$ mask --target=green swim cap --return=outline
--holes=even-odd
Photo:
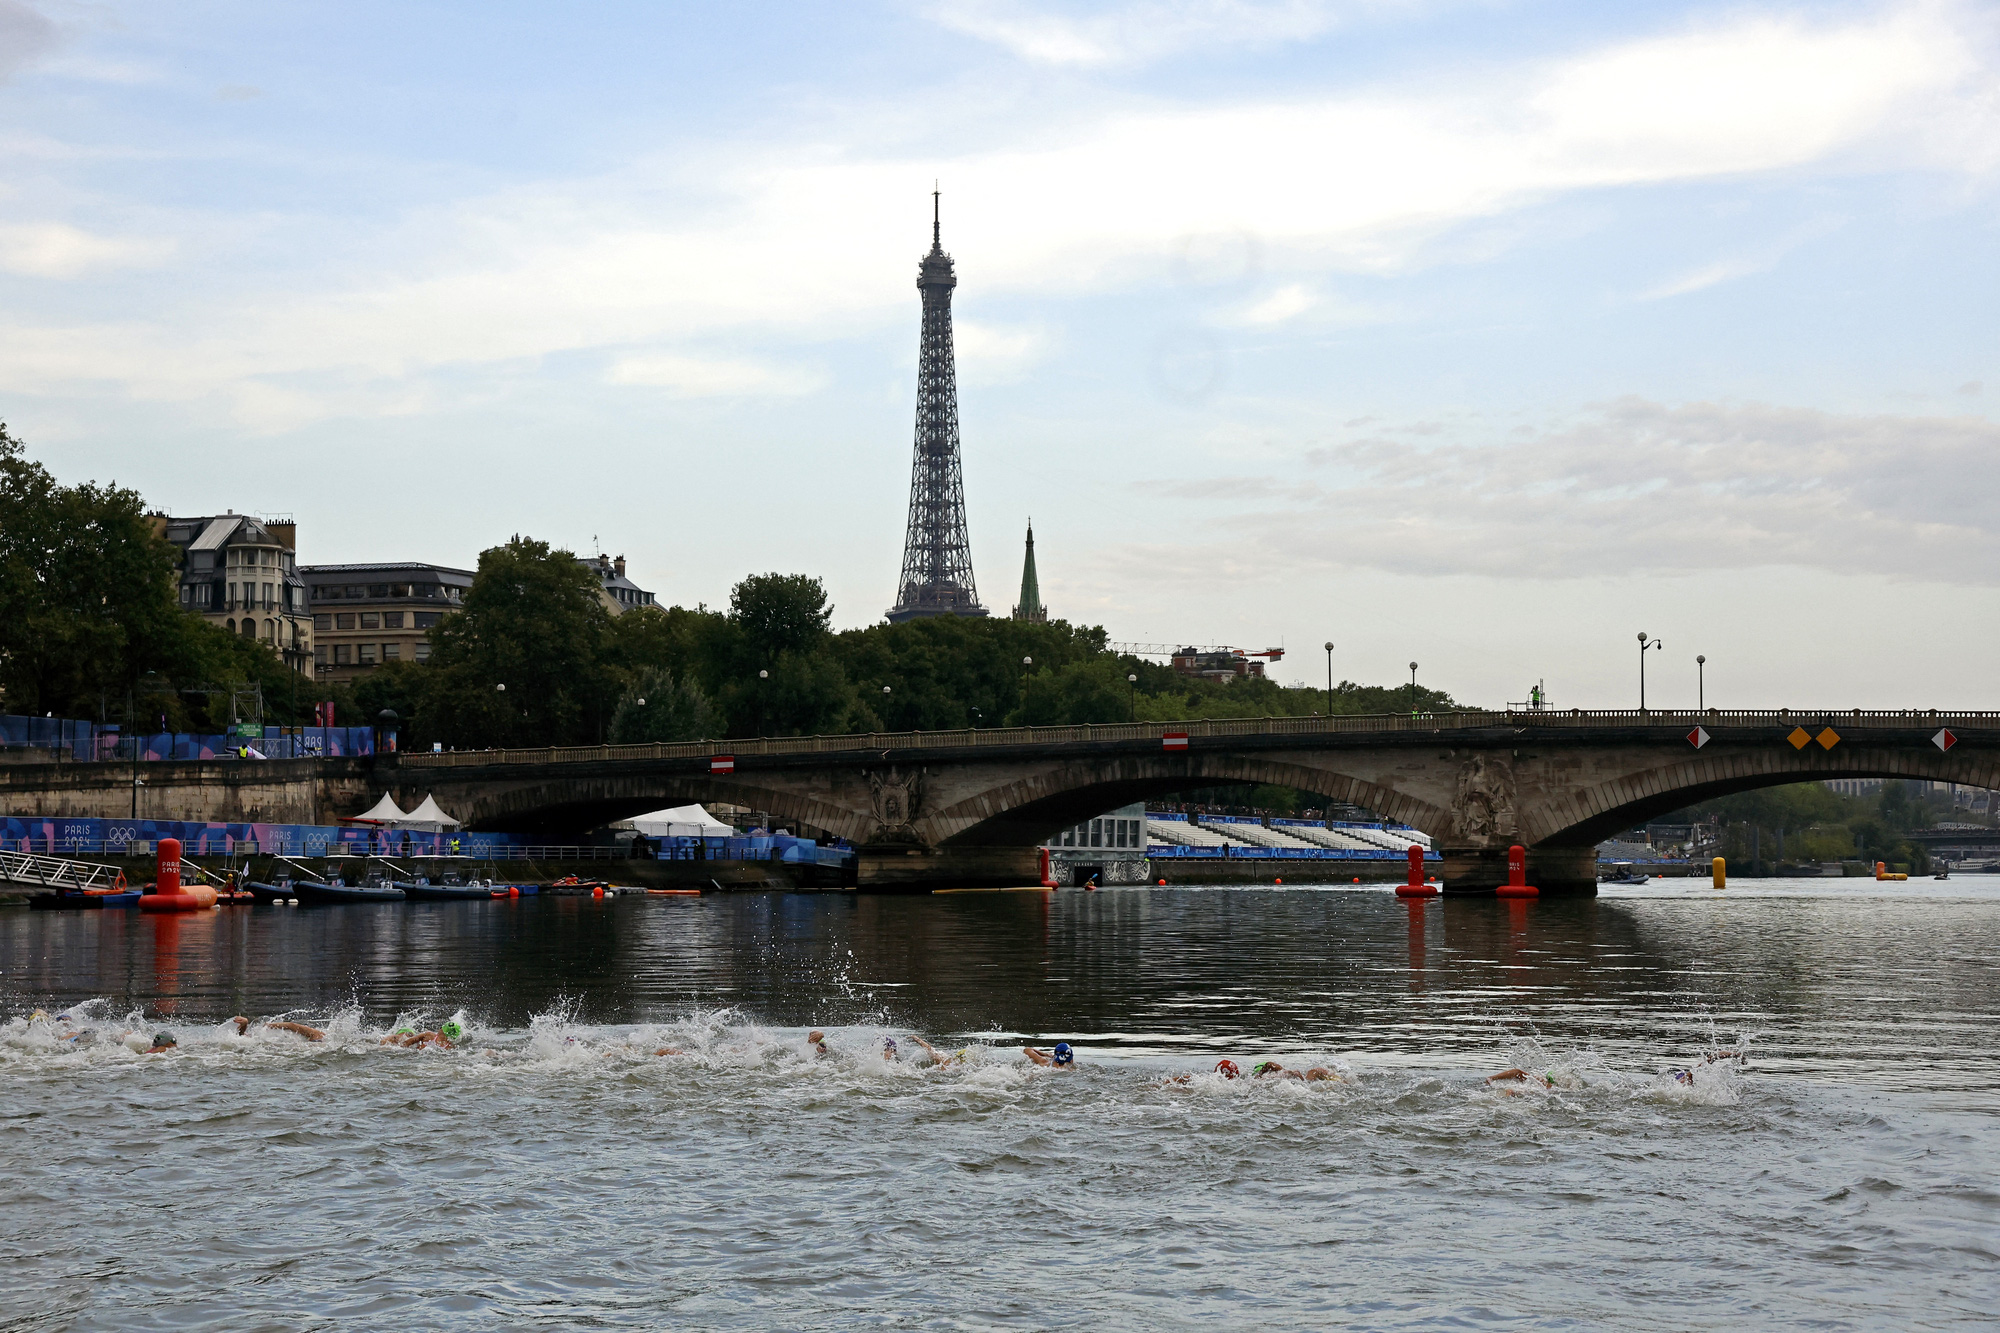
[[[155,1035],[152,1043],[156,1046],[174,1046],[178,1043],[172,1033],[160,1032]]]
[[[456,1041],[463,1037],[464,1031],[462,1025],[455,1020],[447,1020],[440,1026],[440,1034],[449,1040]]]
[[[415,1035],[414,1029],[406,1025],[395,1030],[391,1035]]]

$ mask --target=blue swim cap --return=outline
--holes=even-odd
[[[1055,1045],[1053,1055],[1054,1062],[1059,1065],[1067,1065],[1073,1062],[1073,1052],[1068,1042],[1060,1042]]]
[[[895,1040],[891,1037],[885,1037],[884,1042],[884,1047],[885,1053],[890,1054],[896,1053],[898,1048]]]

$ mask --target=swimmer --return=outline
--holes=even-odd
[[[1269,1060],[1257,1063],[1252,1070],[1252,1078],[1277,1077],[1298,1080],[1303,1080],[1306,1076],[1297,1071],[1287,1070],[1279,1062]]]
[[[170,1052],[177,1049],[177,1040],[171,1033],[161,1032],[153,1036],[151,1048],[144,1053],[151,1054]]]
[[[419,1032],[409,1028],[400,1028],[382,1039],[381,1045],[394,1045],[406,1048],[418,1048],[430,1046],[449,1050],[464,1037],[464,1028],[455,1020],[446,1020],[437,1031]]]
[[[1552,1071],[1536,1076],[1521,1068],[1513,1067],[1486,1078],[1485,1083],[1492,1084],[1502,1082],[1513,1082],[1530,1083],[1539,1081],[1550,1087],[1555,1086],[1556,1078]]]
[[[309,1042],[317,1042],[323,1040],[326,1035],[324,1031],[308,1025],[287,1021],[272,1021],[262,1025],[265,1030],[288,1032],[301,1037]],[[246,1035],[250,1021],[246,1016],[234,1016],[230,1021],[236,1025],[237,1035],[242,1036]]]
[[[920,1036],[912,1034],[908,1038],[922,1048],[928,1057],[928,1067],[934,1067],[967,1063],[969,1056],[969,1048],[962,1048],[954,1054],[943,1054]]]
[[[662,1047],[655,1050],[653,1053],[655,1057],[672,1056],[681,1056],[686,1054],[686,1052],[677,1048],[667,1047]]]
[[[1057,1042],[1051,1052],[1043,1052],[1028,1045],[1022,1048],[1025,1055],[1038,1066],[1061,1069],[1074,1069],[1074,1054],[1068,1042]]]
[[[829,1057],[832,1053],[826,1044],[823,1031],[813,1030],[807,1035],[807,1042],[809,1051],[815,1059]]]
[[[882,1059],[886,1062],[896,1062],[900,1059],[897,1044],[893,1037],[884,1037],[883,1042],[883,1048]]]

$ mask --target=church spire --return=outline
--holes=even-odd
[[[1018,621],[1046,622],[1048,618],[1047,611],[1040,599],[1038,576],[1035,558],[1032,524],[1030,519],[1027,529],[1024,565],[1019,605],[1014,606],[1011,618]]]

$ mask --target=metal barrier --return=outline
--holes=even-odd
[[[1055,744],[1160,740],[1167,732],[1184,733],[1193,740],[1259,736],[1353,735],[1479,731],[1500,728],[1557,732],[1616,726],[1687,728],[1694,726],[1837,725],[1852,729],[1905,729],[1924,725],[2000,728],[2000,711],[1826,709],[1728,710],[1632,710],[1503,711],[1465,710],[1427,714],[1345,715],[982,729],[610,745],[403,753],[399,764],[414,768],[755,756],[789,756],[877,751],[957,749],[982,750]]]
[[[123,872],[116,867],[22,853],[0,851],[0,882],[77,890],[105,890],[124,887]]]

